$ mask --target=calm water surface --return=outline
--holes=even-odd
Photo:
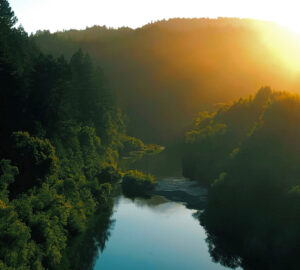
[[[106,242],[106,247],[103,252],[99,257],[95,265],[94,270],[125,270],[129,269],[146,270],[197,270],[201,269],[210,270],[227,268],[213,262],[210,257],[205,239],[206,237],[204,229],[200,226],[199,221],[192,215],[197,211],[188,209],[180,203],[171,202],[167,201],[160,197],[154,197],[149,200],[137,200],[133,201],[120,196],[115,206],[115,212],[113,217],[116,221],[111,231],[111,238]]]

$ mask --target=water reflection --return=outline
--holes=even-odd
[[[219,263],[227,267],[234,268],[240,267],[245,270],[280,270],[285,269],[294,270],[299,269],[299,263],[298,259],[300,252],[300,233],[295,216],[291,215],[292,211],[288,209],[283,210],[278,208],[275,201],[269,200],[268,211],[264,211],[264,207],[249,208],[247,209],[239,205],[226,209],[226,205],[225,201],[218,207],[212,207],[208,206],[206,210],[202,212],[199,218],[207,233],[207,242],[210,254],[214,261]]]
[[[124,197],[120,197],[116,205],[113,217],[116,221],[115,226],[104,250],[101,256],[97,261],[94,268],[95,270],[102,269],[112,270],[119,269],[168,270],[168,269],[177,270],[187,269],[192,270],[205,269],[210,270],[225,269],[221,265],[213,263],[209,254],[207,245],[205,241],[206,235],[204,229],[199,225],[199,221],[192,216],[198,211],[189,209],[180,203],[166,201],[161,198],[155,197],[150,200],[138,199],[133,201]]]
[[[132,199],[136,206],[143,207],[148,206],[151,210],[151,208],[155,209],[155,207],[162,205],[170,201],[165,198],[160,196],[154,195],[155,196],[151,196],[149,199],[145,198],[136,198]]]
[[[100,254],[99,251],[103,251],[105,249],[107,240],[108,240],[114,227],[115,221],[112,217],[113,209],[112,204],[106,209],[101,209],[101,215],[99,212],[92,221],[91,219],[88,230],[75,238],[72,238],[72,240],[69,244],[63,256],[62,260],[60,264],[56,269],[59,270],[90,270],[94,269],[95,264],[98,259]]]
[[[217,207],[208,203],[205,210],[198,211],[186,208],[182,203],[172,202],[162,197],[155,195],[148,199],[142,198],[129,199],[122,196],[115,199],[114,212],[112,206],[100,215],[96,216],[87,232],[72,240],[65,254],[61,264],[57,269],[62,270],[70,269],[79,270],[96,270],[103,269],[107,270],[124,269],[163,270],[179,270],[186,269],[191,270],[202,269],[209,270],[231,268],[250,270],[286,269],[293,270],[299,269],[298,256],[300,252],[300,231],[292,217],[294,211],[286,209],[284,213],[280,210],[274,210],[276,204],[270,201],[268,213],[263,208],[253,204],[252,211],[246,210],[237,204],[226,207],[225,200]]]

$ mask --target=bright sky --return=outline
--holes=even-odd
[[[9,2],[26,31],[30,33],[40,29],[46,29],[52,32],[65,29],[83,29],[87,26],[100,25],[105,25],[109,27],[115,27],[128,26],[134,28],[139,27],[152,21],[177,17],[243,17],[274,21],[286,26],[300,33],[300,0],[9,0]]]

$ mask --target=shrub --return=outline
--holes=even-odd
[[[136,170],[129,170],[125,175],[123,179],[122,184],[123,193],[127,196],[131,197],[140,196],[144,196],[146,195],[154,189],[155,185],[155,180],[153,176],[149,174],[144,174]]]

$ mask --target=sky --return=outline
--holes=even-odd
[[[300,0],[8,0],[20,22],[28,33],[33,33],[37,30],[50,30],[52,33],[58,30],[79,29],[84,29],[88,26],[99,25],[103,25],[116,28],[124,26],[128,26],[134,28],[140,27],[152,21],[177,17],[208,17],[212,18],[223,17],[234,17],[259,19],[276,22],[300,33],[300,18],[299,14]]]

